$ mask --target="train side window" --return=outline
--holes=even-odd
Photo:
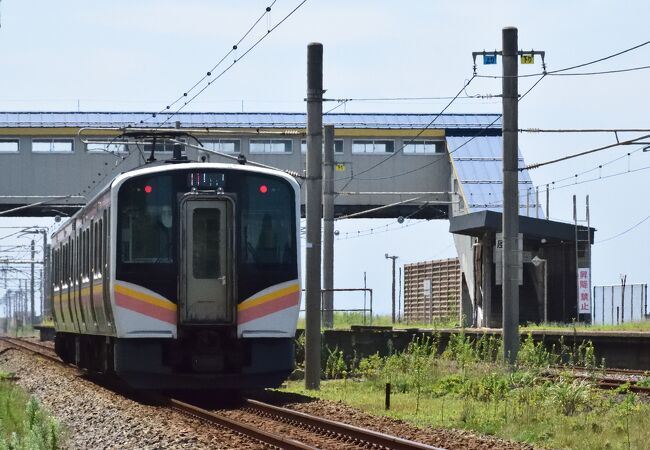
[[[78,278],[78,249],[79,247],[78,243],[79,239],[76,234],[72,240],[71,247],[71,276],[73,284]]]
[[[90,275],[92,268],[92,254],[93,256],[92,247],[92,239],[93,235],[92,228],[92,222],[91,225],[86,231],[86,277],[90,277]]]
[[[103,243],[105,238],[104,234],[103,219],[100,218],[98,222],[98,236],[97,249],[98,253],[97,262],[97,273],[103,274],[104,269],[103,268],[104,255],[103,248]]]
[[[103,248],[103,267],[105,267],[105,272],[108,273],[106,265],[109,260],[109,254],[108,254],[110,235],[110,219],[109,221],[110,213],[110,208],[103,211],[103,231],[104,229],[102,242]]]
[[[73,285],[75,278],[75,262],[76,238],[70,237],[69,260],[69,276],[70,284]]]
[[[89,248],[89,229],[86,229],[83,234],[83,242],[84,244],[82,249],[83,255],[82,262],[83,260],[83,277],[88,277]]]
[[[62,264],[61,268],[62,276],[62,283],[67,284],[66,272],[67,270],[67,244],[64,244],[62,248]]]
[[[98,221],[93,221],[91,229],[92,229],[92,237],[91,241],[92,253],[92,258],[91,271],[94,276],[98,271],[98,250],[97,246],[98,240]]]
[[[50,258],[52,271],[52,275],[51,279],[53,284],[55,284],[57,279],[58,279],[57,274],[57,264],[56,253],[56,249],[52,249],[51,251]]]
[[[86,274],[86,257],[85,259],[86,253],[86,230],[82,230],[80,237],[80,249],[79,247],[80,254],[79,263],[80,261],[79,268],[80,278],[83,279]]]
[[[95,250],[95,241],[97,238],[97,229],[94,219],[90,224],[90,237],[88,240],[88,276],[94,275],[97,264],[95,264],[95,254],[97,253]]]

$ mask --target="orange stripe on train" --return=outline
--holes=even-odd
[[[176,305],[165,299],[155,297],[140,291],[136,291],[132,288],[117,284],[115,290],[115,302],[118,306],[174,325],[177,323],[176,310]]]
[[[276,297],[274,296],[263,302],[247,308],[242,308],[245,304],[244,302],[238,309],[238,323],[242,324],[279,311],[299,305],[300,297],[300,293],[296,286],[295,290],[290,290],[289,293]]]

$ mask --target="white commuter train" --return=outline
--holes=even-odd
[[[294,368],[294,339],[300,304],[300,189],[295,179],[283,172],[244,165],[187,162],[147,166],[116,176],[104,190],[66,222],[52,237],[52,293],[57,353],[64,360],[92,371],[114,374],[136,388],[205,389],[240,389],[278,386]]]

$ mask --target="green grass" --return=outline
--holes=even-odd
[[[9,328],[6,333],[8,336],[17,337],[38,337],[40,332],[36,330],[30,325],[25,325],[25,326]]]
[[[397,329],[404,328],[435,328],[437,329],[458,327],[458,321],[453,319],[442,321],[433,321],[432,323],[414,322],[401,322],[393,324],[392,319],[390,315],[373,315],[372,320],[367,316],[364,323],[364,317],[362,313],[354,312],[349,313],[339,312],[335,312],[334,315],[333,329],[349,329],[352,325],[379,326],[392,326]],[[301,317],[298,322],[298,328],[304,329],[305,325],[305,318]]]
[[[392,324],[391,315],[374,315],[371,322],[369,317],[365,317],[365,324],[363,314],[356,312],[349,313],[341,312],[334,312],[334,329],[348,329],[353,325],[392,326],[397,329],[405,328],[440,329],[459,328],[459,322],[457,318],[451,318],[447,320],[437,321],[433,321],[432,323],[416,322],[407,323],[403,321],[399,323]],[[643,321],[629,322],[617,325],[589,325],[582,323],[569,324],[557,323],[528,324],[520,327],[521,332],[549,330],[570,331],[576,330],[579,331],[650,331],[650,320]],[[305,325],[305,318],[301,317],[298,323],[298,328],[304,329]]]
[[[523,331],[554,330],[579,331],[650,331],[650,320],[644,321],[628,322],[616,325],[590,325],[582,323],[568,324],[547,323],[537,324],[529,324],[521,327],[522,332]]]
[[[305,391],[302,382],[289,382],[286,391],[317,396],[324,399],[343,402],[377,415],[383,415],[407,421],[419,426],[460,429],[521,441],[548,448],[583,449],[645,449],[650,441],[650,429],[647,425],[650,414],[650,405],[647,400],[623,389],[616,391],[598,390],[591,382],[566,376],[549,382],[544,375],[547,368],[560,362],[591,367],[595,377],[600,370],[593,357],[593,346],[588,342],[576,348],[563,347],[554,355],[528,337],[522,343],[517,366],[513,368],[500,363],[501,341],[499,337],[486,337],[473,341],[460,333],[452,336],[442,356],[437,351],[437,338],[413,340],[407,351],[384,357],[374,355],[353,364],[346,363],[340,351],[330,352],[323,370],[328,379],[322,383],[320,392]],[[385,385],[390,381],[392,395],[390,412],[384,410]]]
[[[37,402],[14,384],[6,380],[8,374],[4,373],[0,375],[0,449],[24,450],[52,450],[61,448],[61,431],[59,425],[41,409]]]

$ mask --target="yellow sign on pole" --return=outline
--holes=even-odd
[[[523,54],[520,56],[520,60],[521,64],[534,64],[534,54]]]
[[[346,170],[345,164],[344,164],[339,163],[335,165],[335,171],[340,172],[342,172]]]

